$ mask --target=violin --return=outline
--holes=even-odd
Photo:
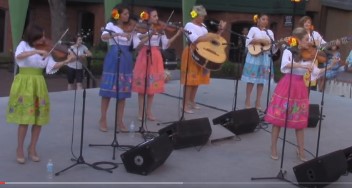
[[[66,46],[59,44],[57,44],[53,45],[52,41],[49,39],[46,38],[42,40],[41,43],[38,43],[34,45],[34,48],[40,50],[44,50],[51,54],[53,58],[56,62],[63,61],[66,59],[67,59],[68,53],[69,55],[68,49]]]
[[[144,22],[140,23],[137,23],[136,28],[137,32],[142,33],[144,34],[150,30],[151,30],[157,33],[163,33],[165,31],[174,32],[178,30],[181,26],[176,25],[172,23],[168,23],[161,21],[156,22],[158,23],[154,23],[150,25],[149,24]]]
[[[305,49],[301,49],[300,52],[303,59],[304,60],[308,61],[309,60],[314,60],[315,56],[318,63],[325,63],[327,60],[327,56],[325,52],[317,49],[314,45],[310,45],[309,48]]]

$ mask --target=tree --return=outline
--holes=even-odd
[[[50,9],[51,21],[51,37],[53,41],[57,41],[63,33],[67,28],[66,9],[66,0],[48,0]]]

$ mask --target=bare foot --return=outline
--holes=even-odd
[[[107,127],[107,123],[106,120],[104,120],[100,119],[99,122],[100,125],[99,130],[103,132],[107,132],[108,131]]]
[[[125,126],[123,122],[120,122],[117,126],[117,128],[119,132],[128,132],[128,130],[126,126]]]

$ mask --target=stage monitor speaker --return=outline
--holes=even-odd
[[[175,122],[168,126],[163,128],[158,131],[160,135],[168,135],[174,148],[174,149],[178,149],[195,146],[204,145],[207,143],[212,132],[211,126],[208,118],[198,118],[200,119],[184,120]]]
[[[347,169],[351,174],[352,172],[352,147],[348,147],[350,148],[347,148],[343,150],[347,161]]]
[[[320,115],[319,104],[310,104],[309,107],[308,125],[308,127],[316,127],[320,119]]]
[[[259,116],[257,111],[256,108],[251,108],[249,109],[245,109],[234,111],[229,112],[225,114],[214,119],[213,118],[213,123],[214,125],[219,124],[223,125],[226,128],[237,135],[253,132],[256,127],[259,123]]]
[[[296,178],[299,184],[306,187],[323,187],[339,179],[340,176],[346,173],[347,167],[347,161],[343,151],[339,150],[316,158],[301,164],[294,167],[293,168]]]
[[[161,135],[138,145],[134,147],[122,154],[121,153],[121,158],[127,172],[132,173],[144,175],[148,174],[164,163],[169,156],[173,150],[172,144],[170,142],[169,138],[165,135]]]

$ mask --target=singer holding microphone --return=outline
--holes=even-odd
[[[74,38],[75,44],[71,46],[70,47],[70,51],[73,53],[77,55],[78,59],[75,61],[67,64],[68,67],[67,72],[68,87],[67,88],[68,90],[79,89],[83,89],[82,81],[83,79],[83,74],[82,63],[85,63],[87,57],[91,57],[93,55],[92,54],[84,44],[83,46],[82,36],[78,35]],[[74,85],[75,80],[76,82],[76,88]]]
[[[132,53],[130,47],[134,33],[135,22],[131,21],[129,10],[127,7],[116,5],[112,10],[110,21],[106,24],[105,28],[102,28],[102,32],[101,39],[105,42],[107,42],[110,47],[108,52],[105,57],[99,95],[102,97],[101,102],[101,116],[99,122],[100,125],[99,130],[103,132],[108,132],[107,121],[107,112],[110,100],[110,98],[115,98],[118,100],[117,119],[117,127],[120,132],[128,131],[123,121],[125,104],[126,98],[131,98],[132,70],[133,64]]]

